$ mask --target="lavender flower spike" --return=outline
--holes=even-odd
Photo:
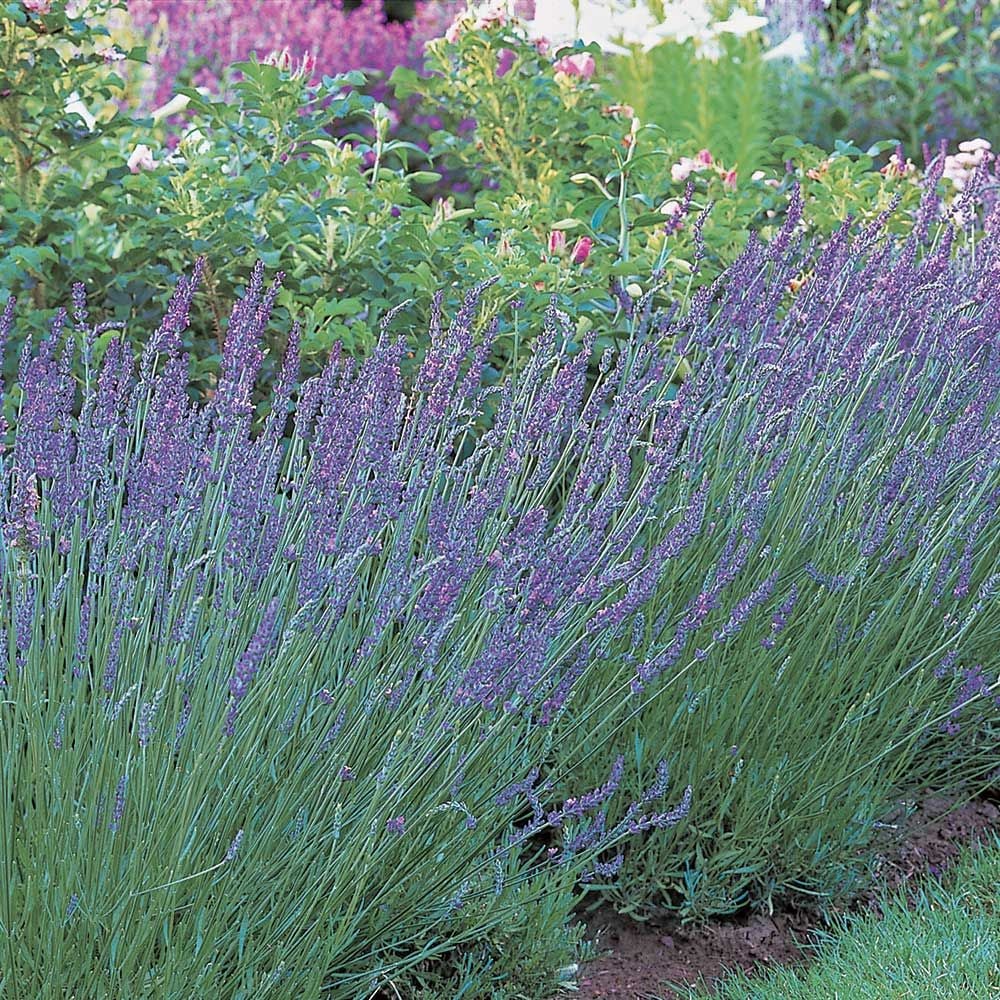
[[[234,673],[229,684],[231,703],[226,719],[224,732],[228,736],[234,735],[236,719],[240,703],[246,695],[250,684],[259,669],[273,638],[279,602],[276,597],[268,607],[253,638],[250,642],[244,654],[236,664]]]

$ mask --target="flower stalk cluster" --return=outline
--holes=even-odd
[[[996,575],[1000,546],[1000,218],[970,254],[884,240],[880,229],[842,229],[820,254],[797,246],[797,205],[771,245],[752,240],[735,264],[680,315],[637,301],[643,335],[621,352],[602,354],[554,307],[523,364],[498,382],[485,377],[491,346],[473,333],[481,285],[448,322],[438,307],[416,375],[406,375],[406,343],[387,334],[361,364],[335,351],[322,373],[298,386],[298,338],[293,330],[266,415],[256,412],[265,333],[279,289],[258,267],[230,318],[217,392],[193,401],[182,339],[200,271],[180,281],[170,309],[139,360],[116,334],[80,387],[70,365],[75,341],[89,342],[85,302],[75,293],[76,328],[60,312],[47,339],[22,353],[15,433],[0,461],[0,580],[6,617],[0,802],[17,851],[0,855],[13,937],[120,956],[99,972],[109,993],[157,978],[164,995],[180,995],[197,981],[217,996],[245,988],[248,967],[289,977],[283,995],[358,996],[378,972],[407,977],[472,940],[500,935],[513,913],[553,894],[567,916],[580,882],[697,913],[737,905],[753,884],[787,885],[822,876],[829,851],[853,857],[867,817],[950,760],[956,782],[978,766],[968,753],[995,691]],[[59,964],[13,958],[9,975],[45,996]],[[682,871],[698,857],[703,873],[666,884],[650,872]],[[788,281],[808,268],[812,279],[792,295]]]

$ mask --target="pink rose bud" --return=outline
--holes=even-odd
[[[590,254],[594,242],[589,236],[582,236],[577,241],[573,248],[571,255],[571,262],[574,264],[584,264],[587,260]]]
[[[544,37],[540,37],[535,40],[534,45],[537,52],[540,56],[547,56],[550,50],[550,43],[548,39]]]
[[[511,49],[507,48],[502,48],[497,55],[496,68],[496,77],[499,78],[504,76],[511,68],[515,60],[516,56],[515,52]]]
[[[131,173],[137,174],[142,170],[152,170],[156,168],[156,162],[149,147],[143,144],[136,146],[130,155],[127,161],[127,166]]]
[[[549,255],[554,256],[560,255],[564,253],[566,249],[566,235],[564,231],[560,230],[554,230],[550,232],[548,239],[548,251]]]
[[[702,149],[696,154],[695,159],[696,162],[707,166],[712,165],[713,161],[712,155],[708,149]]]
[[[736,168],[723,173],[723,183],[726,188],[730,190],[736,190],[737,184],[737,173]]]
[[[596,68],[595,60],[590,53],[577,53],[560,58],[552,65],[556,73],[562,73],[570,77],[578,77],[588,81],[594,75]]]
[[[23,0],[24,6],[28,12],[40,15],[45,15],[51,12],[51,0]]]
[[[287,72],[291,70],[292,66],[292,57],[290,51],[287,46],[280,50],[274,50],[265,55],[264,64],[276,67],[280,70]]]

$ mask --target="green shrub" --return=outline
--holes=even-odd
[[[297,302],[306,372],[318,371],[334,342],[359,358],[372,350],[379,316],[404,302],[412,331],[426,328],[435,291],[443,290],[446,308],[457,308],[467,283],[500,277],[485,294],[479,332],[498,322],[492,365],[502,371],[553,301],[574,316],[580,334],[596,329],[601,348],[636,335],[636,299],[652,291],[656,305],[685,302],[694,290],[712,281],[739,252],[749,227],[769,238],[779,229],[792,184],[801,183],[807,203],[803,231],[825,240],[847,212],[869,222],[901,192],[904,203],[889,224],[906,232],[919,196],[915,173],[901,179],[879,175],[870,156],[847,144],[831,154],[787,140],[774,151],[791,159],[792,172],[763,178],[711,153],[712,168],[675,181],[675,169],[697,149],[643,124],[600,83],[606,62],[590,48],[542,54],[516,19],[477,28],[471,20],[453,43],[440,38],[431,45],[426,75],[400,69],[394,81],[401,100],[417,96],[444,120],[432,139],[433,163],[413,144],[396,138],[388,110],[357,93],[358,74],[324,79],[313,87],[301,66],[282,58],[240,64],[232,93],[221,101],[189,89],[151,118],[130,120],[115,107],[121,61],[100,55],[106,39],[99,19],[118,5],[90,5],[91,20],[69,18],[62,0],[53,0],[49,14],[29,15],[16,3],[0,12],[9,41],[2,53],[16,92],[3,102],[10,128],[0,141],[5,170],[0,195],[8,207],[0,266],[0,295],[16,294],[34,307],[22,322],[41,333],[74,280],[83,281],[109,315],[139,331],[155,320],[169,295],[170,277],[196,255],[206,256],[207,270],[187,334],[197,389],[211,392],[218,376],[225,320],[256,259],[286,273],[263,377],[270,379]],[[421,200],[441,175],[436,166],[488,182],[468,205],[452,199]],[[19,160],[21,144],[64,144],[57,156]],[[61,109],[70,92],[97,118],[92,128]],[[415,334],[410,343],[417,362],[426,344]],[[182,125],[170,111],[184,105]]]
[[[996,108],[1000,99],[1000,0],[895,0],[865,5],[855,0],[841,17],[834,19],[833,38],[815,49],[813,58],[806,65],[806,128],[813,140],[824,147],[845,136],[863,147],[877,140],[894,138],[903,144],[908,155],[916,156],[925,142],[933,148],[942,140],[958,141],[980,135],[996,140]]]

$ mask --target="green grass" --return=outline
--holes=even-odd
[[[942,883],[928,879],[911,905],[901,890],[883,902],[883,914],[840,919],[831,936],[823,935],[815,962],[805,968],[777,970],[761,978],[738,974],[711,989],[674,990],[691,999],[713,996],[718,1000],[952,1000],[986,1000],[1000,994],[1000,838],[996,836],[979,850],[968,851]]]

